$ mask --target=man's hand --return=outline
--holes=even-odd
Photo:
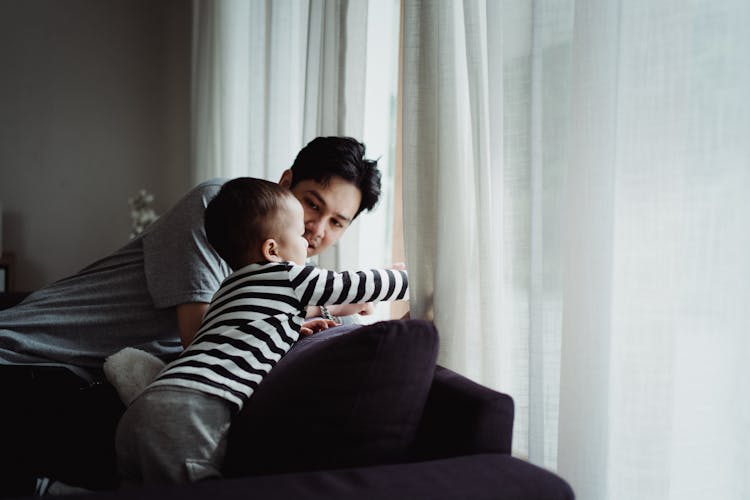
[[[313,319],[315,320],[304,322],[300,330],[300,334],[303,335],[308,336],[321,331],[332,327],[339,326],[339,324],[331,320],[323,319]]]
[[[349,316],[357,314],[366,315],[370,315],[374,313],[375,309],[375,303],[360,303],[358,304],[351,304],[331,305],[327,307],[331,315],[336,316]],[[307,318],[321,317],[322,313],[319,306],[309,306],[307,309]]]
[[[327,307],[332,316],[351,316],[357,314],[365,316],[374,314],[375,308],[375,303],[359,303],[357,304],[349,304],[331,305]]]

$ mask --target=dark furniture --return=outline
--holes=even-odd
[[[567,482],[555,474],[510,455],[514,412],[513,399],[436,364],[438,335],[432,323],[418,320],[386,321],[359,328],[342,326],[301,340],[268,375],[233,423],[224,478],[177,487],[152,487],[135,490],[107,490],[75,496],[88,499],[142,498],[147,499],[207,498],[308,499],[571,499],[575,497]]]
[[[10,307],[22,301],[25,297],[29,295],[29,292],[15,291],[8,291],[6,292],[0,293],[0,310]]]

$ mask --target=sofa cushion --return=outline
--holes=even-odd
[[[230,476],[313,470],[397,462],[407,457],[414,440],[434,373],[438,347],[438,335],[433,323],[419,320],[391,320],[364,326],[352,325],[333,328],[302,339],[278,362],[235,418],[230,432],[224,473]]]
[[[438,460],[410,463],[253,477],[203,481],[188,485],[151,487],[139,489],[122,489],[112,492],[76,496],[74,500],[130,500],[134,498],[141,500],[235,500],[242,499],[285,500],[392,500],[396,499],[447,500],[465,499],[478,500],[575,500],[575,495],[568,482],[556,474],[519,458],[503,454],[475,454]]]

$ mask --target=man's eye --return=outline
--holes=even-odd
[[[339,228],[343,228],[343,224],[339,221],[337,220],[333,220],[332,222],[335,227]]]
[[[307,203],[310,208],[316,211],[319,209],[318,205],[314,202],[310,200],[307,200]]]

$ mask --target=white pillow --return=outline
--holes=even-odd
[[[138,349],[127,347],[106,358],[103,367],[104,372],[108,381],[113,385],[124,404],[128,406],[154,379],[166,364],[154,355]]]

